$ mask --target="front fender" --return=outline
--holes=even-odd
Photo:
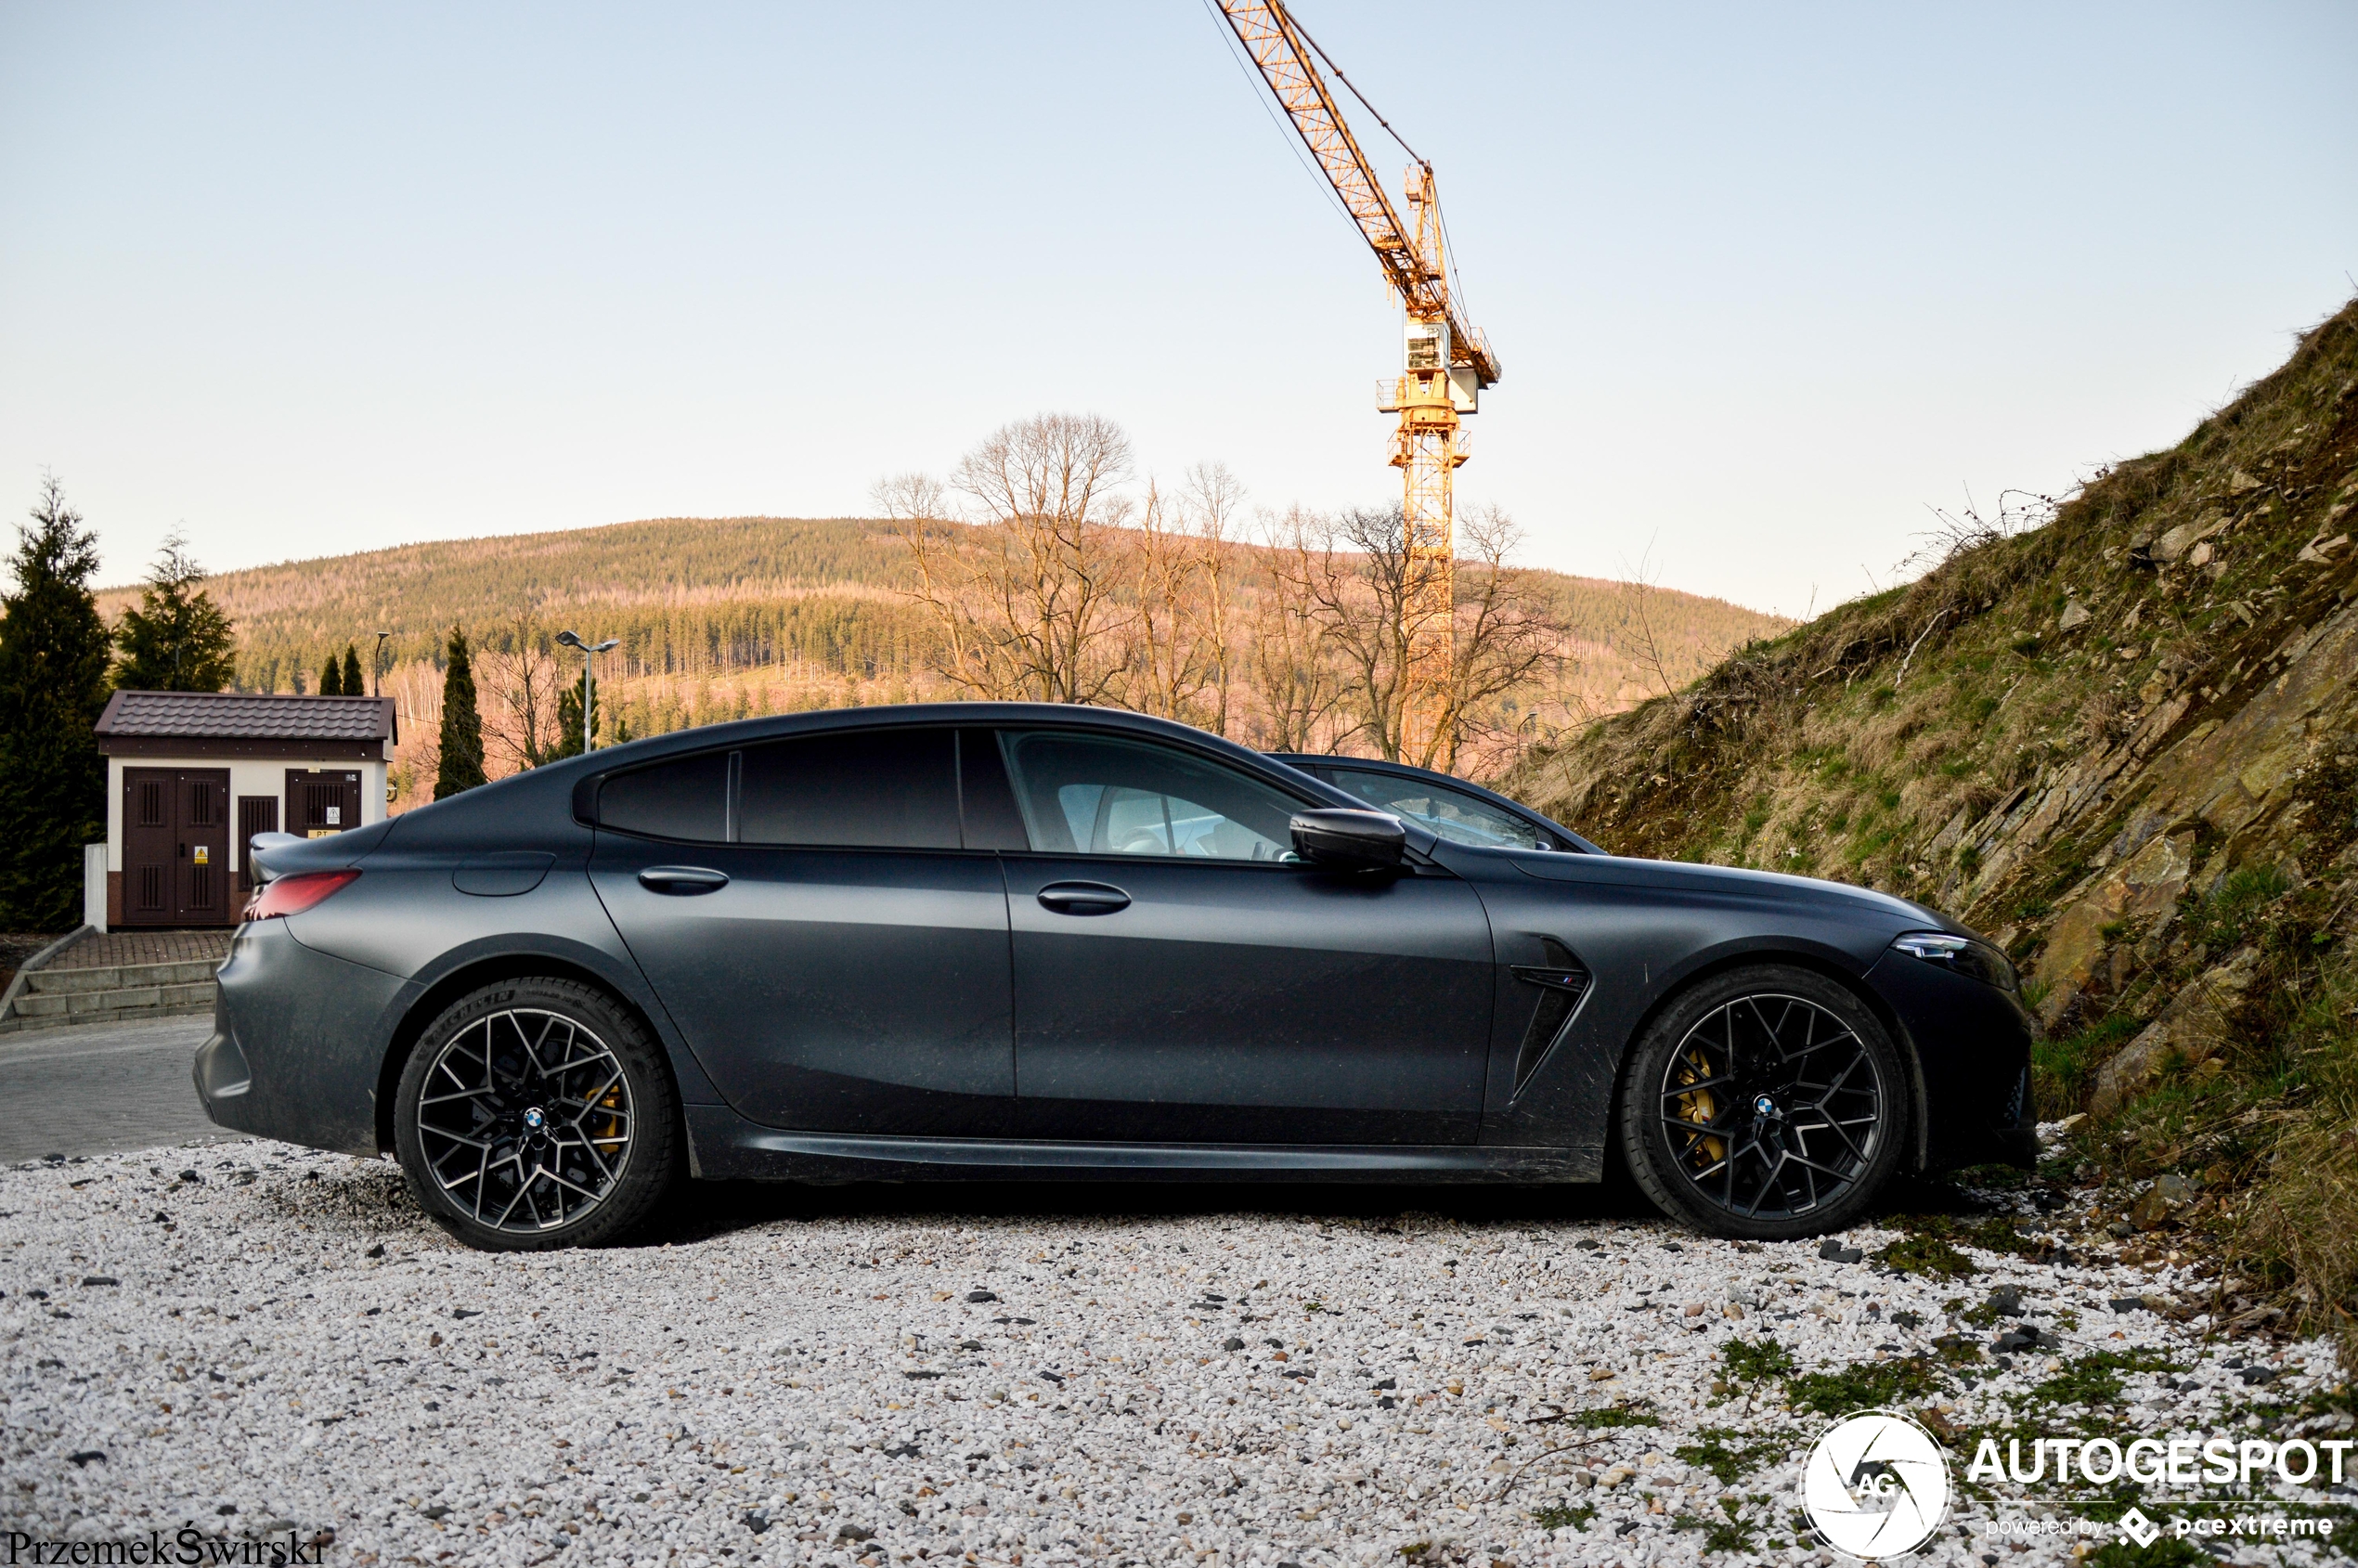
[[[1792,878],[1717,878],[1706,869],[1584,855],[1531,856],[1445,847],[1436,856],[1474,885],[1490,914],[1498,967],[1481,1143],[1563,1147],[1590,1154],[1600,1170],[1609,1143],[1615,1084],[1631,1044],[1661,1007],[1695,978],[1744,961],[1795,963],[1829,973],[1864,991],[1864,977],[1898,932],[1912,925],[1905,906],[1845,897],[1848,889],[1795,888]],[[1544,1042],[1534,1035],[1554,1022],[1543,1006],[1547,987],[1514,973],[1517,965],[1544,969],[1568,959],[1589,977],[1577,1004]],[[1524,860],[1539,862],[1546,875],[1527,873]]]

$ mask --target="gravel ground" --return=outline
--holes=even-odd
[[[1043,1194],[998,1206],[960,1188],[702,1194],[669,1244],[523,1258],[468,1252],[418,1217],[391,1166],[253,1143],[37,1163],[0,1173],[0,1524],[45,1538],[108,1540],[177,1531],[324,1542],[328,1562],[1255,1563],[1449,1563],[1833,1562],[1793,1528],[1799,1456],[1837,1410],[1885,1396],[1964,1434],[2107,1430],[2118,1437],[2321,1427],[2303,1408],[2341,1380],[2325,1345],[2204,1341],[2207,1320],[2149,1310],[2208,1289],[2165,1258],[2139,1268],[2066,1211],[2024,1223],[2079,1254],[2075,1263],[1973,1251],[1978,1273],[1948,1280],[1891,1272],[1871,1255],[1902,1233],[1862,1226],[1837,1243],[1734,1247],[1632,1217],[1574,1217],[1528,1194],[1253,1194],[1240,1201]],[[2050,1492],[2009,1484],[1963,1502],[1925,1560],[1980,1564],[2071,1561],[2070,1536],[1998,1541],[1989,1524],[2077,1512]],[[2353,1493],[2299,1495],[2342,1510],[2334,1544],[2222,1545],[2242,1561],[2317,1561],[2347,1549]]]

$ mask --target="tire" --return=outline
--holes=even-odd
[[[1620,1086],[1619,1143],[1633,1179],[1664,1214],[1707,1234],[1746,1239],[1788,1239],[1846,1227],[1869,1207],[1901,1160],[1909,1130],[1910,1083],[1899,1051],[1880,1021],[1851,991],[1816,972],[1782,965],[1756,965],[1711,976],[1677,997],[1648,1027],[1626,1060]]]
[[[533,1251],[608,1244],[644,1222],[678,1176],[682,1147],[677,1097],[667,1061],[643,1027],[601,991],[569,980],[529,977],[480,988],[447,1008],[424,1030],[404,1067],[395,1103],[395,1147],[410,1190],[422,1208],[459,1240],[485,1251]]]

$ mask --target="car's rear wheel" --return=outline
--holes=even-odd
[[[644,1221],[676,1176],[680,1145],[678,1103],[666,1063],[641,1025],[602,992],[575,981],[525,978],[486,986],[458,1001],[429,1025],[405,1065],[395,1101],[395,1147],[409,1187],[421,1205],[459,1239],[486,1250],[532,1250],[600,1244],[618,1238]]]
[[[1621,1088],[1620,1137],[1631,1175],[1665,1213],[1714,1235],[1780,1240],[1843,1227],[1863,1212],[1902,1158],[1910,1096],[1898,1050],[1875,1015],[1846,989],[1817,973],[1785,965],[1759,965],[1713,976],[1677,998],[1648,1028],[1626,1062]]]

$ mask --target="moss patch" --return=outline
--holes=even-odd
[[[1789,1351],[1770,1337],[1764,1336],[1757,1342],[1732,1338],[1723,1345],[1720,1354],[1730,1378],[1744,1382],[1754,1382],[1788,1375],[1795,1369],[1795,1364]]]
[[[1880,1249],[1873,1256],[1892,1268],[1906,1273],[1933,1277],[1947,1278],[1963,1277],[1977,1272],[1972,1261],[1945,1239],[1933,1235],[1915,1234]]]
[[[1730,1445],[1743,1434],[1728,1428],[1707,1428],[1696,1434],[1702,1441],[1679,1446],[1673,1452],[1686,1463],[1709,1471],[1724,1485],[1733,1485],[1739,1479],[1785,1453],[1790,1445],[1780,1441]]]
[[[1943,1389],[1947,1379],[1928,1362],[1913,1357],[1858,1364],[1848,1367],[1790,1378],[1786,1388],[1794,1408],[1839,1418],[1862,1408],[1898,1406],[1927,1398]]]

